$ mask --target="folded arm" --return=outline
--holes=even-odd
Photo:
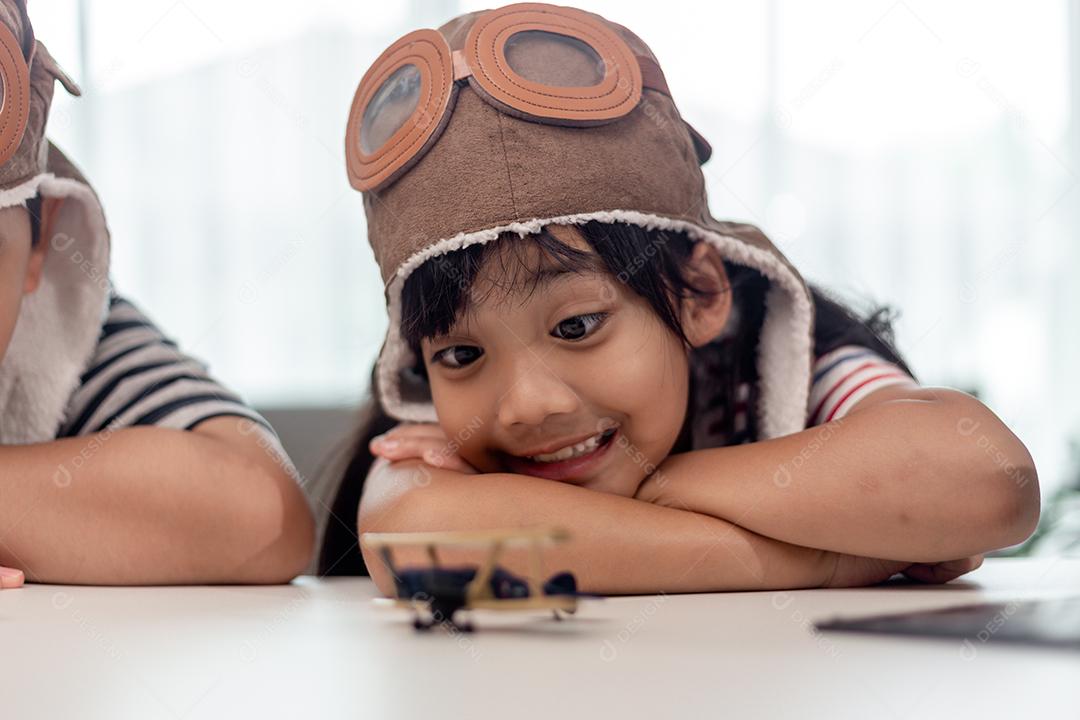
[[[544,550],[544,573],[570,570],[584,591],[608,594],[643,594],[818,587],[827,581],[836,564],[835,554],[793,545],[759,535],[725,520],[542,479],[506,473],[468,475],[410,460],[390,463],[379,458],[368,475],[358,513],[360,533],[483,529],[557,524],[570,530],[572,541]],[[379,556],[361,545],[369,571],[383,595],[394,595],[393,581]],[[486,555],[485,550],[440,549],[440,560],[447,565],[480,562]],[[510,572],[528,573],[528,557],[523,551],[509,550],[501,562]],[[431,564],[423,550],[395,550],[395,563],[400,566]]]
[[[270,583],[287,581],[303,570],[313,549],[313,521],[306,501],[279,453],[273,453],[245,417],[219,417],[203,422],[190,431],[150,427],[138,427],[26,446],[0,446],[0,564],[22,569],[29,581],[84,584]]]
[[[722,518],[778,540],[842,553],[917,562],[936,562],[969,556],[1021,542],[1034,530],[1039,514],[1039,487],[1033,463],[1025,447],[992,412],[974,398],[957,391],[908,385],[883,388],[862,399],[846,417],[780,438],[749,444],[702,450],[670,456],[643,484],[637,497],[669,507],[686,509]]]

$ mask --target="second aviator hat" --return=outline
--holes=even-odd
[[[35,35],[24,0],[0,0],[0,208],[24,207],[35,195],[58,202],[47,236],[40,239],[47,247],[40,286],[22,301],[13,336],[0,361],[0,445],[32,443],[53,440],[65,416],[67,405],[96,349],[109,302],[108,278],[110,243],[104,213],[97,196],[79,170],[45,136],[56,81],[76,96],[80,92]]]

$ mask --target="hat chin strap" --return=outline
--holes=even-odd
[[[83,183],[45,173],[18,187],[5,191],[4,195],[31,197],[38,191],[45,197],[65,198],[51,228],[51,237],[40,240],[48,243],[42,281],[36,291],[24,297],[12,340],[0,363],[0,444],[24,444],[53,440],[64,418],[67,405],[95,351],[108,305],[109,242],[103,213],[91,189]]]
[[[648,229],[658,229],[684,232],[694,240],[705,240],[714,246],[724,259],[760,271],[771,283],[765,299],[766,307],[758,349],[759,399],[758,415],[761,439],[771,439],[805,429],[812,362],[812,340],[813,306],[805,284],[774,254],[731,236],[719,234],[694,223],[631,210],[610,210],[519,222],[443,239],[417,252],[401,265],[388,285],[389,323],[387,342],[377,362],[377,375],[381,403],[387,414],[402,421],[438,422],[432,402],[410,402],[402,398],[399,381],[400,371],[413,365],[417,359],[400,334],[402,288],[412,271],[430,258],[496,239],[504,232],[515,232],[520,236],[538,233],[548,224],[583,224],[594,220],[606,223],[622,222]]]

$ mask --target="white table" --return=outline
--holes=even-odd
[[[972,602],[1080,594],[1080,559],[1040,560],[990,559],[976,572],[944,586],[888,585],[864,589],[621,597],[587,603],[567,622],[555,622],[548,616],[474,615],[476,634],[415,633],[408,613],[372,606],[375,589],[369,580],[301,578],[289,586],[255,587],[104,588],[35,585],[0,593],[0,718],[310,718],[574,717],[617,718],[720,717],[909,718],[936,717],[1080,717],[1080,654],[1068,651],[975,643],[973,652],[958,641],[814,633],[809,622],[826,617],[942,607]]]

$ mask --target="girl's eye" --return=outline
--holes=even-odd
[[[579,341],[590,335],[605,322],[610,313],[606,312],[597,312],[570,317],[562,321],[553,329],[552,334],[558,338],[570,341]],[[431,359],[432,363],[440,364],[449,369],[460,369],[467,366],[483,355],[483,350],[477,346],[455,345],[440,350],[433,354]]]
[[[603,312],[598,312],[574,316],[561,321],[551,333],[557,337],[572,341],[580,340],[592,334],[606,319],[609,313]]]
[[[483,354],[482,349],[472,346],[457,345],[442,349],[435,353],[432,358],[432,362],[441,364],[445,367],[452,369],[458,369],[466,366],[474,361]],[[450,362],[446,362],[447,358]]]

